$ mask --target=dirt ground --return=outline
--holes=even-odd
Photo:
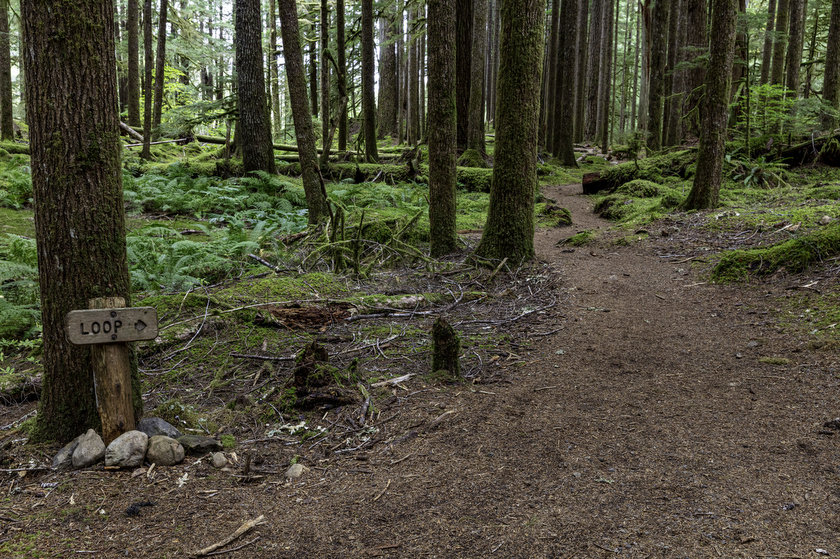
[[[538,315],[489,326],[509,334],[512,341],[465,384],[443,385],[413,379],[377,392],[378,410],[365,427],[325,412],[324,425],[352,424],[354,445],[267,438],[240,442],[231,472],[212,469],[207,458],[153,471],[7,472],[0,474],[0,544],[20,557],[182,557],[223,539],[247,521],[263,515],[265,521],[224,547],[226,557],[318,558],[323,557],[809,557],[840,556],[840,433],[823,425],[840,414],[840,363],[836,350],[811,349],[807,332],[779,326],[781,300],[796,296],[809,278],[778,276],[750,287],[705,284],[702,258],[715,242],[676,222],[649,226],[650,239],[622,247],[610,242],[609,224],[594,216],[578,185],[549,188],[545,194],[573,212],[574,228],[538,230],[536,242],[539,263],[529,273],[542,278],[545,306],[532,308]],[[583,229],[601,229],[605,236],[593,244],[575,248],[557,242]],[[31,404],[1,408],[0,422],[6,424],[32,410]],[[299,479],[287,481],[283,474],[295,456],[307,469]],[[392,376],[425,366],[419,362],[392,363]],[[129,516],[125,509],[137,502],[153,502]],[[836,269],[821,280],[837,289]],[[241,464],[247,455],[255,465],[246,477]]]

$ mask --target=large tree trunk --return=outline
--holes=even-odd
[[[337,78],[339,98],[338,131],[338,151],[345,152],[347,148],[347,126],[348,122],[347,113],[347,75],[345,33],[345,0],[336,0],[336,42],[338,74]]]
[[[161,123],[165,75],[166,31],[168,0],[161,0],[160,5],[158,36],[155,69],[155,87],[152,132],[152,140],[156,140],[160,134],[159,128]]]
[[[685,204],[686,209],[702,209],[714,207],[718,204],[727,127],[727,110],[729,103],[730,89],[735,48],[737,0],[713,0],[712,35],[715,39],[711,42],[709,66],[705,87],[705,93],[701,108],[701,131],[696,173],[693,185]]]
[[[672,0],[672,11],[669,24],[668,66],[666,76],[666,90],[668,94],[665,105],[666,109],[663,130],[663,143],[667,146],[677,145],[681,139],[681,132],[682,84],[682,71],[676,69],[680,60],[680,56],[683,51],[681,38],[684,34],[682,27],[682,0]]]
[[[774,29],[776,10],[776,0],[769,0],[767,21],[764,36],[760,79],[760,83],[764,84],[768,82],[770,78],[771,67],[772,63],[773,45]]]
[[[822,117],[822,127],[827,130],[833,130],[837,124],[836,113],[840,99],[840,0],[832,0],[830,20],[828,33],[823,94],[823,101],[829,110],[824,111]]]
[[[141,157],[147,160],[151,158],[150,145],[152,133],[153,94],[152,79],[153,74],[152,25],[151,17],[152,11],[152,0],[145,0],[143,11],[144,43],[144,100],[143,133],[144,139]]]
[[[365,159],[369,162],[376,162],[378,158],[376,139],[376,108],[374,88],[375,70],[374,22],[373,9],[373,0],[362,0],[361,29],[362,73],[362,96],[363,130],[365,145]]]
[[[561,63],[559,59],[562,42],[560,36],[561,0],[552,0],[548,37],[544,58],[545,62],[543,75],[544,93],[544,99],[541,104],[540,129],[540,145],[545,147],[548,152],[556,153],[557,132],[559,125],[559,112],[560,94],[558,87],[558,80],[561,79],[559,67]]]
[[[307,98],[306,81],[295,0],[278,0],[278,14],[280,18],[283,49],[287,81],[301,166],[302,180],[308,208],[308,219],[310,224],[315,224],[325,218],[328,212],[326,196],[320,180],[316,148],[309,103]]]
[[[457,93],[456,97],[457,111],[457,148],[459,153],[466,149],[468,141],[469,104],[471,87],[471,71],[472,29],[473,15],[472,0],[456,0],[456,81]]]
[[[330,21],[328,0],[321,0],[320,23],[321,66],[320,83],[322,123],[322,149],[321,164],[325,166],[328,164],[331,145],[330,127],[331,123],[330,92],[330,69],[327,57],[329,46],[329,25]]]
[[[389,8],[381,19],[382,31],[382,40],[380,44],[381,56],[381,61],[378,106],[379,138],[388,137],[397,138],[397,104],[398,88],[396,62],[394,13],[393,8]]]
[[[8,0],[0,0],[0,140],[14,140],[13,107],[13,98],[11,72],[11,64],[10,43],[8,14],[9,6]]]
[[[275,164],[272,143],[270,122],[265,95],[265,83],[261,35],[260,0],[235,0],[235,32],[238,102],[239,100],[238,147],[242,150],[243,168],[246,172],[259,170],[271,173],[275,173]]]
[[[655,0],[652,18],[651,41],[651,56],[648,116],[648,137],[647,146],[653,151],[661,150],[662,145],[662,126],[664,98],[667,93],[665,89],[665,74],[667,58],[667,40],[670,9],[671,0]]]
[[[800,82],[800,70],[802,59],[802,52],[804,40],[804,29],[805,25],[804,16],[804,8],[805,0],[790,0],[789,10],[790,14],[790,30],[788,48],[786,59],[786,72],[785,85],[794,101],[798,97]]]
[[[778,0],[777,5],[776,24],[774,38],[773,60],[772,62],[770,83],[780,85],[784,85],[784,69],[788,39],[790,15],[790,0]]]
[[[585,129],[585,108],[587,103],[586,80],[588,65],[587,53],[588,47],[588,26],[589,4],[588,0],[579,0],[577,25],[578,33],[576,48],[576,58],[575,73],[576,81],[574,131],[574,141],[579,142],[583,140]]]
[[[476,254],[482,257],[493,259],[508,258],[513,264],[534,256],[534,199],[537,182],[536,167],[539,100],[544,44],[545,0],[509,0],[503,3],[501,10],[500,63],[499,75],[495,158],[487,221]]]
[[[283,126],[283,114],[280,101],[280,89],[278,63],[277,19],[276,0],[270,0],[269,13],[269,48],[270,50],[268,58],[269,64],[269,77],[271,84],[272,95],[271,96],[271,104],[273,117],[272,122],[273,138],[279,141],[281,138]]]
[[[702,97],[701,88],[705,80],[706,72],[704,63],[697,59],[707,54],[709,45],[707,34],[707,5],[706,0],[685,0],[687,15],[686,59],[694,62],[684,76],[685,82],[686,99],[683,106],[683,117],[692,112],[699,106]],[[700,132],[698,118],[684,119],[684,124],[689,128],[688,132],[698,136]]]
[[[556,146],[555,154],[563,166],[577,166],[574,151],[575,94],[578,80],[583,79],[575,74],[576,58],[573,54],[576,53],[576,47],[578,40],[578,30],[577,25],[579,0],[565,0],[563,4],[560,33],[562,47],[560,52],[572,54],[560,57],[559,74],[557,81],[559,100],[557,109],[558,115],[558,125],[555,131]]]
[[[127,80],[127,119],[130,126],[141,127],[140,107],[139,41],[139,9],[138,0],[128,0],[127,9],[127,46],[128,52],[127,69],[128,73]]]
[[[584,137],[585,141],[593,141],[597,135],[598,113],[598,105],[600,85],[599,80],[600,79],[602,36],[604,28],[604,5],[607,0],[592,0],[591,15],[589,27],[589,38],[587,95]]]
[[[475,0],[473,8],[473,36],[471,70],[471,82],[472,86],[470,92],[468,130],[468,149],[477,150],[480,154],[485,154],[484,107],[485,55],[487,35],[486,30],[487,0]]]
[[[430,249],[432,256],[437,257],[454,251],[457,246],[456,221],[456,110],[455,93],[456,89],[455,68],[455,0],[429,0],[428,11],[429,59],[429,114],[428,137],[429,163],[429,189]]]
[[[29,129],[43,327],[43,387],[33,440],[68,440],[98,425],[90,347],[71,345],[64,335],[64,319],[68,311],[87,308],[89,299],[102,296],[120,296],[130,301],[129,273],[127,269],[116,86],[113,3],[90,0],[67,2],[23,0],[21,6],[27,76],[27,104],[30,108]],[[137,416],[142,409],[135,363],[131,369],[133,395]]]
[[[602,38],[602,54],[599,98],[598,121],[597,129],[602,151],[606,153],[609,148],[610,125],[612,118],[610,107],[610,102],[612,91],[613,25],[614,6],[617,0],[606,0],[605,7],[605,23],[604,34]]]

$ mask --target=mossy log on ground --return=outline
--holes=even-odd
[[[24,154],[28,155],[30,152],[28,144],[21,143],[9,141],[0,142],[0,149],[4,150],[10,154]]]
[[[837,143],[840,138],[840,134],[836,133],[831,134],[812,139],[810,138],[802,142],[783,149],[779,152],[778,158],[793,167],[805,165],[817,161],[833,166],[840,166],[840,157],[838,157]]]
[[[711,277],[714,282],[743,282],[754,276],[767,276],[781,269],[794,273],[800,272],[812,265],[834,256],[840,253],[840,223],[833,224],[810,232],[804,235],[770,247],[744,250],[736,250],[725,254],[712,271]]]
[[[696,160],[696,149],[689,150],[680,150],[633,162],[623,163],[600,173],[591,173],[585,174],[582,180],[584,194],[595,194],[602,191],[607,191],[611,192],[628,182],[640,179],[660,184],[666,176],[675,176],[685,179],[690,177]]]
[[[435,321],[432,328],[433,348],[432,368],[431,373],[436,376],[444,376],[444,374],[453,380],[460,378],[460,364],[459,360],[460,350],[460,338],[455,330],[446,320],[441,317]]]

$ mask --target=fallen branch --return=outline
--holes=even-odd
[[[232,542],[266,520],[263,514],[258,517],[248,521],[243,524],[232,534],[220,541],[194,553],[196,557],[206,556],[211,554],[218,549]]]
[[[144,140],[143,135],[125,123],[120,120],[119,125],[120,129],[126,132],[132,138],[141,142]]]
[[[389,479],[388,480],[385,487],[384,487],[382,491],[373,498],[373,502],[377,501],[383,496],[390,486],[393,480]]]
[[[226,550],[222,550],[213,552],[207,554],[207,556],[219,555],[236,551],[248,546],[254,543],[260,539],[260,536],[257,536],[256,538],[240,545]]]
[[[377,382],[370,385],[372,387],[380,387],[390,385],[395,385],[403,382],[410,379],[415,374],[410,373],[405,375],[398,377]]]

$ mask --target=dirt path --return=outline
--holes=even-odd
[[[51,531],[71,540],[70,549],[109,549],[100,556],[171,557],[216,541],[248,519],[264,513],[268,522],[238,542],[250,544],[229,557],[700,557],[816,557],[819,549],[840,555],[840,436],[821,435],[822,423],[839,412],[836,356],[812,352],[777,328],[773,312],[780,294],[757,288],[711,286],[701,283],[686,264],[666,259],[667,245],[657,240],[619,248],[606,242],[574,249],[556,244],[579,229],[609,229],[609,225],[591,214],[589,202],[569,186],[547,189],[547,195],[571,210],[576,227],[537,232],[537,256],[563,277],[549,331],[533,332],[520,353],[494,362],[506,381],[487,385],[394,390],[397,412],[379,424],[380,431],[400,434],[389,443],[309,462],[309,471],[299,480],[288,484],[274,477],[248,484],[226,482],[204,463],[189,469],[188,494],[176,487],[181,470],[161,471],[154,484],[125,472],[78,475],[74,483],[95,484],[95,476],[122,476],[123,490],[104,495],[114,515],[99,525],[72,515],[45,521]],[[126,518],[119,512],[131,502],[147,499],[158,504],[139,517]],[[266,465],[287,463],[293,450],[270,446],[263,449]]]

